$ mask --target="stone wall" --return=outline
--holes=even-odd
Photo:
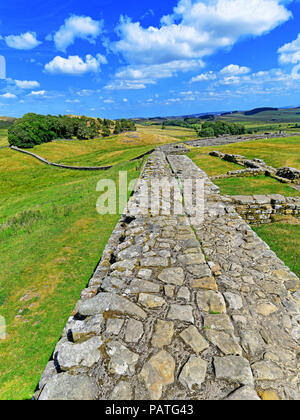
[[[271,195],[238,196],[227,196],[228,200],[231,200],[237,212],[250,224],[264,224],[273,222],[275,216],[289,216],[300,217],[300,197],[287,197],[277,194],[273,194]]]
[[[285,178],[300,183],[300,170],[293,168],[285,167],[277,170],[276,175],[282,178]]]
[[[41,378],[35,398],[42,400],[64,399],[111,400],[177,400],[300,399],[299,353],[300,327],[300,281],[253,231],[236,212],[230,198],[220,196],[218,187],[186,156],[167,155],[156,151],[149,159],[128,205],[128,209],[118,224],[105,250],[101,261],[87,289],[85,289]],[[141,179],[150,185],[152,178],[175,180],[202,179],[205,187],[205,221],[198,224],[190,218],[191,209],[186,205],[183,215],[155,215],[148,207],[146,213],[141,213],[143,193]],[[183,197],[172,197],[170,205],[175,199],[181,202]]]
[[[33,153],[26,150],[21,149],[15,146],[10,146],[11,149],[21,153],[26,154],[34,158],[47,165],[52,166],[57,168],[73,170],[82,171],[104,171],[108,170],[112,168],[117,165],[104,166],[100,167],[82,167],[59,164],[50,162],[44,158],[38,155]],[[154,149],[152,149],[152,150],[130,160],[130,162],[135,162],[133,161],[139,160],[153,153]]]

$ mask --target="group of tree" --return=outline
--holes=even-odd
[[[8,129],[8,138],[9,144],[21,148],[30,148],[40,144],[50,142],[56,139],[73,139],[86,140],[98,137],[106,137],[110,136],[117,124],[113,121],[107,119],[91,118],[84,116],[80,117],[66,116],[53,116],[49,115],[45,116],[32,113],[27,113],[21,119],[17,119]],[[134,123],[125,121],[121,124],[121,132],[136,129]],[[125,131],[125,125],[127,128]]]
[[[201,137],[218,137],[224,135],[239,135],[246,134],[247,130],[244,125],[236,123],[231,123],[223,121],[219,121],[213,122],[208,121],[202,124],[202,128],[199,130],[197,134]]]
[[[122,119],[115,122],[114,134],[119,134],[123,132],[134,131],[136,131],[136,127],[135,123],[131,120]]]

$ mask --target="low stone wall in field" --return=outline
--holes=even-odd
[[[263,175],[267,174],[265,170],[255,169],[242,169],[244,170],[230,171],[226,174],[219,175],[211,177],[212,180],[224,179],[228,178],[239,177],[250,177]]]
[[[282,178],[283,178],[294,181],[296,180],[298,184],[299,182],[300,184],[300,170],[299,170],[295,168],[285,167],[277,170],[276,175]]]
[[[250,224],[264,224],[274,222],[274,216],[289,216],[300,217],[300,197],[287,197],[277,194],[271,195],[238,196],[228,197],[232,202],[237,212]]]

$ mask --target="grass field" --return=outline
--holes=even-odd
[[[269,245],[274,252],[276,252],[277,256],[282,259],[289,268],[300,278],[300,223],[295,222],[295,224],[280,222],[282,223],[275,223],[254,228],[255,232]]]
[[[294,167],[300,169],[300,137],[294,136],[296,137],[292,137],[269,139],[265,139],[239,143],[229,145],[221,146],[204,147],[199,149],[192,149],[192,152],[198,150],[198,155],[210,153],[210,151],[217,150],[226,153],[240,154],[248,158],[261,158],[269,165],[277,168],[285,166]]]
[[[272,194],[280,194],[287,197],[300,196],[300,192],[295,190],[288,185],[287,184],[283,184],[271,178],[264,176],[258,176],[254,177],[249,177],[231,178],[216,180],[213,182],[220,187],[221,193],[223,195],[253,195],[257,194],[261,195]]]
[[[140,133],[147,134],[153,134],[159,136],[166,136],[179,140],[190,140],[197,139],[197,136],[195,130],[187,128],[174,126],[168,126],[164,129],[163,130],[161,125],[156,125],[146,126],[138,125],[138,130]]]
[[[23,399],[30,398],[66,322],[82,290],[86,285],[94,270],[113,228],[119,219],[118,215],[100,216],[96,211],[96,201],[100,193],[96,193],[96,184],[101,178],[117,179],[119,170],[128,170],[129,180],[138,176],[134,163],[120,163],[117,167],[106,172],[77,172],[57,169],[46,166],[28,156],[14,152],[9,149],[2,149],[0,153],[0,186],[1,192],[0,215],[0,264],[1,268],[0,287],[0,314],[6,318],[8,339],[0,342],[0,399]],[[119,163],[116,158],[113,163]]]
[[[161,144],[173,142],[178,142],[179,140],[175,138],[154,134],[149,129],[144,131],[143,129],[136,132],[128,133],[124,133],[120,135],[106,138],[96,139],[85,141],[79,140],[71,141],[56,141],[36,146],[30,151],[39,155],[52,162],[78,166],[94,166],[111,165],[121,161],[127,161],[149,151],[154,147]]]
[[[7,129],[0,129],[0,147],[4,146],[8,146],[7,133]]]
[[[219,158],[211,156],[206,153],[202,153],[202,148],[194,148],[186,155],[194,161],[196,165],[200,167],[203,171],[207,173],[208,176],[214,176],[218,175],[225,174],[230,171],[239,170],[243,168],[239,165],[235,164],[236,163],[227,162]]]

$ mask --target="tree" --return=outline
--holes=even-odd
[[[102,136],[104,137],[108,137],[112,134],[111,133],[109,128],[104,126],[102,132]]]

